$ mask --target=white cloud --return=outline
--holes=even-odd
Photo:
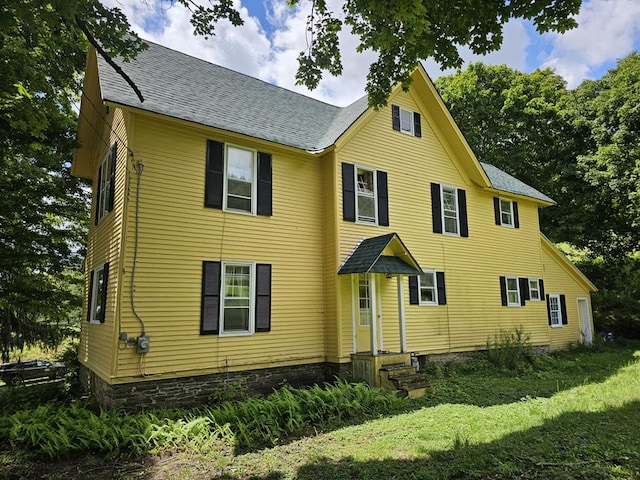
[[[576,87],[584,78],[593,78],[594,71],[605,65],[628,54],[640,39],[640,3],[636,0],[592,0],[583,2],[582,8],[576,19],[579,24],[578,28],[562,34],[548,34],[552,39],[553,48],[546,58],[541,59],[544,67],[551,67],[566,80],[570,88]]]

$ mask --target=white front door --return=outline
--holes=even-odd
[[[579,314],[582,339],[586,344],[591,344],[593,339],[593,334],[591,325],[591,321],[589,313],[589,307],[587,298],[577,298],[578,314]]]
[[[354,276],[354,285],[353,292],[355,308],[354,307],[355,349],[356,352],[372,351],[371,340],[372,319],[374,314],[376,315],[377,339],[377,348],[382,349],[380,332],[381,324],[381,312],[379,298],[377,291],[376,276],[369,274],[359,274]]]

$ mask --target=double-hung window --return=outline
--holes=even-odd
[[[422,275],[418,276],[419,305],[438,305],[438,295],[436,279],[436,272],[433,270],[425,270]]]
[[[457,195],[457,189],[453,187],[443,186],[441,194],[442,204],[442,221],[444,233],[455,235],[459,235],[459,217]]]
[[[563,323],[561,307],[560,300],[560,295],[552,294],[548,298],[548,303],[549,319],[551,327],[561,327]]]
[[[245,212],[255,214],[256,182],[256,151],[231,145],[226,145],[226,182],[225,209],[235,211]]]
[[[114,143],[105,155],[98,169],[98,176],[97,185],[98,189],[97,194],[96,214],[95,221],[96,224],[113,209],[113,201],[115,182],[115,173],[117,150],[117,143]]]
[[[270,216],[272,215],[272,155],[251,149],[212,140],[207,140],[207,147],[205,182],[205,207],[220,209],[231,212]]]
[[[384,171],[342,162],[343,219],[347,221],[370,225],[389,226],[389,213],[387,173]]]
[[[431,182],[431,198],[433,229],[434,233],[465,237],[469,237],[469,231],[467,215],[467,210],[466,191],[463,189]]]
[[[501,224],[507,226],[514,226],[513,220],[513,216],[512,203],[510,200],[500,199],[500,208]]]
[[[375,224],[377,220],[377,195],[375,177],[375,170],[373,170],[361,167],[357,167],[356,176],[356,209],[358,222]]]
[[[506,276],[506,288],[507,306],[521,306],[519,283],[518,277],[510,276]]]
[[[495,223],[498,225],[514,228],[519,228],[519,222],[518,203],[509,199],[494,197],[494,203]]]
[[[247,263],[223,262],[222,283],[223,287],[222,294],[221,334],[250,334],[254,333],[253,306],[254,278],[255,264]]]
[[[88,308],[88,319],[90,323],[95,324],[104,323],[105,319],[106,304],[106,300],[108,280],[109,264],[107,263],[103,263],[91,271],[89,283]]]
[[[541,292],[540,281],[538,278],[528,278],[530,300],[535,301],[540,301],[542,298]]]
[[[218,334],[222,336],[250,335],[256,332],[267,332],[271,330],[271,287],[272,265],[244,261],[203,261],[203,268],[201,316],[201,334]]]

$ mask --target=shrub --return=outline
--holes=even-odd
[[[530,342],[530,334],[524,331],[524,328],[521,326],[512,331],[507,331],[501,330],[495,334],[493,340],[490,338],[487,339],[485,355],[487,361],[496,367],[506,370],[518,370],[536,365],[537,358],[534,350]]]

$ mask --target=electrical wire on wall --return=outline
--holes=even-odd
[[[144,161],[140,160],[133,163],[133,167],[137,175],[136,184],[135,207],[135,222],[134,245],[134,252],[131,283],[130,296],[132,311],[141,324],[142,328],[141,336],[146,336],[146,329],[145,322],[136,309],[135,300],[135,283],[138,257],[139,235],[139,211],[140,201],[139,197],[140,191],[141,179],[144,167]]]

